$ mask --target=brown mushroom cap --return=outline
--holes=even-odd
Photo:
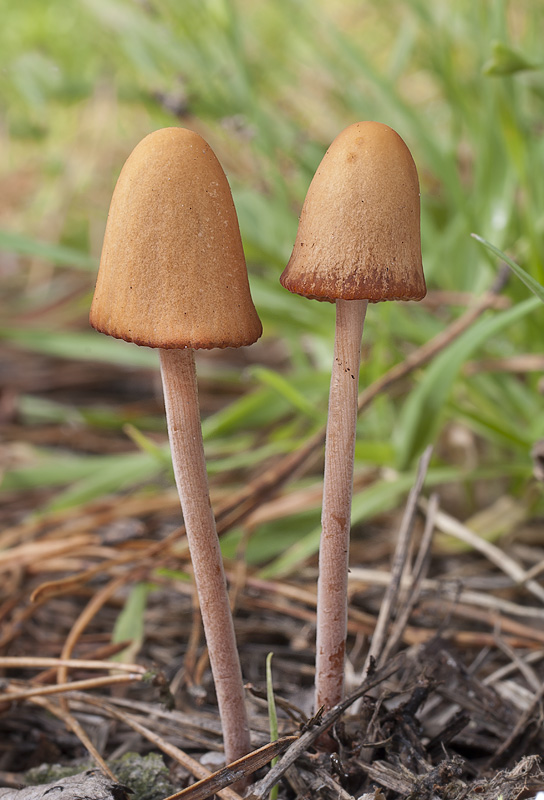
[[[426,290],[421,257],[419,184],[415,164],[405,143],[396,132],[384,124],[368,121],[352,124],[336,137],[324,157],[311,183],[302,209],[297,236],[290,260],[280,279],[282,285],[290,291],[310,298],[334,301],[338,299],[366,299],[373,303],[384,300],[419,300],[425,296]]]
[[[237,217],[227,179],[211,148],[198,134],[186,129],[173,127],[155,131],[139,143],[125,163],[114,192],[107,223],[99,271],[90,317],[91,325],[101,332],[142,345],[167,349],[233,347],[251,344],[261,336],[262,327],[251,298]]]

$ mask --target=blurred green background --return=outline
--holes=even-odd
[[[420,304],[383,303],[369,309],[365,331],[361,389],[447,327],[495,281],[500,261],[470,236],[473,231],[509,253],[536,280],[544,283],[544,74],[542,64],[543,3],[531,1],[461,2],[280,0],[253,3],[248,0],[49,0],[1,1],[0,60],[0,274],[2,283],[0,334],[7,354],[2,383],[9,388],[16,353],[67,362],[112,365],[120,370],[156,367],[156,353],[102,337],[88,328],[87,317],[111,193],[124,160],[140,139],[156,128],[176,124],[198,130],[215,150],[229,178],[240,220],[253,294],[266,333],[243,365],[203,360],[202,373],[226,399],[205,410],[204,429],[211,475],[233,474],[233,483],[258,473],[271,458],[294,450],[325,422],[334,330],[334,307],[290,295],[277,283],[294,243],[298,214],[310,180],[329,143],[348,123],[369,118],[395,127],[411,149],[420,174],[422,201],[422,247],[430,299]],[[354,522],[399,505],[411,483],[417,458],[427,443],[436,443],[430,483],[449,487],[445,494],[465,518],[507,496],[522,518],[542,514],[542,495],[532,477],[531,446],[544,435],[542,305],[514,276],[504,292],[509,302],[487,313],[429,365],[378,399],[359,421],[355,472],[366,486],[354,500]],[[39,385],[16,384],[11,414],[22,426],[59,423],[115,431],[135,452],[93,454],[28,443],[22,454],[10,440],[0,492],[9,498],[25,490],[48,489],[33,511],[74,506],[168,476],[163,429],[161,413],[131,415],[97,397],[73,402],[48,396]],[[315,551],[319,521],[318,502],[291,518],[259,525],[250,559],[268,561],[305,533],[308,553]]]

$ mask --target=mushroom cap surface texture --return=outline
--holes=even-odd
[[[280,279],[283,286],[291,292],[315,299],[334,301],[338,299],[379,301],[388,300],[419,300],[426,294],[421,255],[419,182],[416,168],[410,152],[402,139],[393,129],[382,123],[367,121],[352,124],[338,135],[328,149],[310,185],[302,210],[296,240],[291,257]]]
[[[251,298],[238,221],[228,182],[220,164],[209,145],[197,133],[183,128],[172,127],[155,131],[142,140],[132,152],[121,171],[110,206],[97,282],[90,315],[91,325],[101,332],[141,345],[166,349],[236,347],[253,343],[262,334],[262,327]]]

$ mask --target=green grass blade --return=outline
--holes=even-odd
[[[507,255],[484,238],[472,232],[472,237],[505,262],[520,280],[544,303],[544,287],[539,283],[527,272]]]
[[[98,262],[95,258],[83,252],[66,246],[53,244],[38,240],[19,234],[0,229],[0,250],[18,254],[42,259],[61,266],[65,266],[92,272],[97,269]]]
[[[46,354],[51,356],[79,361],[95,361],[108,363],[121,364],[125,366],[158,368],[157,354],[149,348],[139,347],[123,341],[104,336],[92,331],[58,331],[18,328],[0,328],[0,339],[8,341],[25,349]]]
[[[138,484],[148,483],[165,471],[164,467],[158,462],[156,457],[145,453],[133,453],[126,455],[108,457],[99,459],[102,463],[100,467],[95,462],[93,471],[89,476],[74,483],[67,489],[59,494],[46,506],[45,511],[62,510],[83,505],[106,495],[111,495]]]
[[[414,475],[410,473],[399,477],[392,481],[386,480],[381,480],[354,496],[352,504],[352,523],[359,522],[394,508],[403,494],[409,490],[413,484]],[[318,552],[322,526],[318,526],[304,536],[270,564],[265,567],[260,573],[261,577],[270,578],[284,576],[294,571],[303,562]]]
[[[273,685],[271,665],[273,654],[271,651],[267,656],[266,661],[266,672],[267,700],[269,721],[270,735],[270,740],[275,742],[278,738],[278,724]],[[277,800],[278,792],[278,786],[276,785],[271,790],[269,796],[270,800]],[[271,760],[270,767],[274,766],[278,761],[278,757]]]
[[[484,65],[482,70],[485,75],[492,76],[509,76],[521,71],[527,71],[539,69],[539,65],[534,64],[523,55],[505,43],[497,40],[492,43],[492,51],[491,58]]]
[[[293,382],[276,372],[265,367],[252,367],[250,371],[252,375],[262,384],[272,389],[280,396],[296,409],[309,418],[320,421],[322,417],[311,402],[294,386]]]
[[[112,639],[113,643],[119,643],[129,640],[131,645],[110,659],[114,661],[134,663],[143,642],[145,633],[144,626],[144,616],[148,596],[154,587],[150,584],[144,583],[139,583],[132,588],[122,610],[119,614],[113,628]]]
[[[448,397],[462,366],[471,355],[490,338],[518,322],[540,306],[535,298],[530,299],[492,317],[487,317],[480,320],[460,337],[430,365],[420,383],[411,393],[400,414],[394,437],[394,441],[397,448],[397,467],[402,470],[406,469],[426,446],[434,441]]]

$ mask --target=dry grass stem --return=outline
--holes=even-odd
[[[428,566],[430,551],[435,525],[434,521],[439,502],[437,494],[431,494],[426,519],[426,523],[407,591],[398,606],[397,616],[381,654],[380,663],[384,664],[399,646],[412,612],[419,598],[425,573]],[[402,575],[399,584],[399,594],[403,587]]]
[[[391,581],[388,586],[381,604],[376,626],[364,668],[364,674],[368,671],[372,658],[379,666],[383,664],[382,655],[388,630],[392,617],[394,606],[400,590],[402,575],[406,566],[414,520],[417,512],[417,504],[419,496],[422,490],[432,453],[432,448],[428,447],[420,459],[415,483],[408,497],[398,536],[391,573]]]
[[[518,661],[522,661],[527,664],[536,664],[544,659],[544,649],[525,654],[522,658],[502,666],[484,678],[483,682],[487,685],[492,685],[502,680],[519,669],[519,665]]]
[[[486,557],[492,563],[500,569],[517,583],[523,586],[544,604],[544,588],[533,580],[528,578],[526,571],[513,559],[492,543],[475,534],[472,530],[450,515],[442,511],[438,511],[435,516],[436,527],[442,532],[452,536],[469,545]],[[426,511],[427,505],[425,500],[421,500],[420,504]]]
[[[61,667],[88,670],[106,670],[127,672],[142,675],[148,671],[142,666],[137,664],[130,664],[119,662],[103,661],[84,659],[67,659],[35,657],[14,657],[0,656],[0,669],[37,669]]]
[[[70,658],[78,640],[82,633],[101,607],[113,597],[119,589],[129,583],[136,581],[143,570],[139,567],[118,577],[109,582],[106,586],[94,594],[75,622],[65,640],[61,655],[63,661]],[[57,680],[59,684],[65,683],[67,679],[67,668],[63,666],[59,666],[57,676]]]
[[[444,577],[439,579],[431,578],[422,579],[419,589],[427,594],[438,593],[445,597],[453,599],[467,606],[472,605],[498,611],[511,616],[530,618],[537,620],[544,620],[544,610],[538,607],[528,606],[515,603],[499,596],[492,595],[483,591],[475,591],[463,588],[463,579]],[[391,581],[391,573],[387,571],[354,567],[350,568],[349,583],[352,591],[359,586],[388,586]],[[406,576],[401,581],[401,588],[409,590],[411,583],[410,577]]]
[[[15,683],[10,683],[6,692],[0,694],[0,702],[8,702],[22,700],[33,697],[60,694],[75,690],[89,690],[124,685],[141,681],[143,676],[141,674],[115,675],[91,678],[89,679],[56,684],[53,686],[39,686],[25,689],[21,688],[15,688]]]
[[[297,740],[299,736],[287,736],[270,743],[229,764],[193,785],[170,796],[165,800],[205,800],[226,787],[243,779],[250,777],[253,773],[267,764],[286,750],[288,746]]]

